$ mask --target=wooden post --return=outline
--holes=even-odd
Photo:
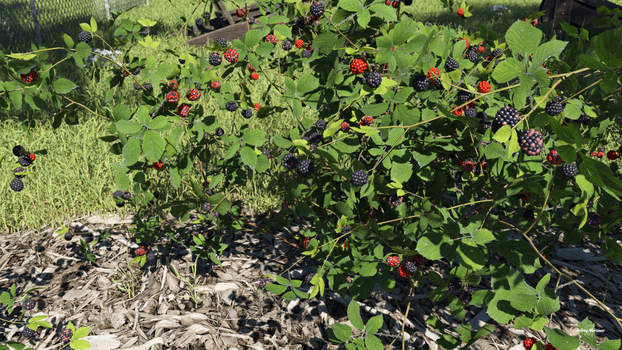
[[[235,23],[235,22],[227,9],[225,3],[221,0],[218,3],[219,6],[221,11],[223,12],[223,14],[230,25],[236,24]]]
[[[33,19],[34,28],[38,46],[42,46],[42,41],[39,23],[38,21],[36,9],[34,0],[30,0],[30,7]]]
[[[561,25],[559,21],[563,20],[570,24],[570,21],[574,0],[557,0],[555,10],[553,21],[553,32],[556,36],[558,40],[567,40],[567,33],[563,31]]]
[[[109,2],[108,0],[104,0],[104,4],[106,15],[108,20],[110,20],[111,16]]]

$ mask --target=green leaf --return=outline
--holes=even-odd
[[[368,9],[364,9],[358,12],[358,14],[357,21],[360,26],[364,28],[365,26],[366,28],[371,18],[371,14],[369,10]]]
[[[67,79],[63,78],[61,78],[53,82],[56,93],[62,94],[66,94],[72,90],[78,87],[78,86],[71,81]]]
[[[549,115],[548,118],[553,131],[559,138],[571,144],[575,144],[575,139],[571,132],[569,128],[562,126],[555,118],[555,117]]]
[[[247,146],[240,151],[240,153],[242,162],[250,167],[251,169],[255,170],[257,166],[257,155],[253,149]]]
[[[265,137],[264,133],[260,130],[249,130],[244,136],[244,141],[249,145],[255,146],[258,147],[262,146],[265,142]]]
[[[139,124],[134,122],[131,122],[126,120],[122,120],[114,124],[116,128],[119,132],[120,132],[124,134],[137,134],[144,127]]]
[[[378,14],[383,17],[386,21],[392,22],[397,20],[397,18],[396,11],[391,7],[387,6],[384,4],[377,3],[370,6],[369,10],[373,11],[374,13]]]
[[[382,327],[383,323],[383,319],[382,315],[378,315],[369,319],[366,325],[364,330],[369,334],[374,334]]]
[[[349,341],[352,334],[352,330],[349,325],[345,325],[338,323],[333,324],[333,325],[331,329],[333,330],[334,334],[337,338],[343,342]]]
[[[292,36],[291,30],[288,26],[284,25],[277,25],[274,27],[274,31],[288,38],[291,38]]]
[[[81,327],[73,334],[73,338],[78,339],[88,336],[90,329],[90,327]]]
[[[481,249],[465,244],[460,244],[457,248],[456,252],[463,266],[464,266],[475,271],[479,271],[484,267],[487,262],[487,260],[484,256]]]
[[[357,301],[353,299],[349,304],[347,310],[348,317],[350,321],[354,327],[362,331],[365,327],[365,323],[364,325],[360,312],[360,307]]]
[[[525,57],[534,52],[540,43],[542,36],[542,31],[534,27],[528,22],[518,20],[514,22],[506,33],[505,38],[508,45],[514,54],[515,57],[520,54]]]
[[[293,143],[279,135],[277,135],[273,137],[273,142],[279,147],[283,149],[285,149],[289,148],[293,146]]]
[[[401,183],[405,183],[409,181],[413,173],[413,163],[399,163],[393,162],[391,170],[391,177],[392,179]]]
[[[383,350],[384,348],[383,344],[380,340],[379,338],[372,334],[368,334],[365,338],[365,345],[368,350]]]
[[[93,33],[97,31],[97,23],[93,17],[91,17],[90,24],[91,28]]]
[[[73,349],[79,350],[80,349],[89,349],[92,347],[91,346],[88,341],[84,340],[72,340],[69,345],[70,348]]]
[[[580,334],[582,340],[589,344],[593,346],[597,346],[597,343],[595,335],[595,324],[592,322],[586,317],[580,324],[579,327],[579,336]]]
[[[147,159],[152,162],[156,162],[161,159],[162,155],[164,152],[166,145],[166,141],[156,132],[152,130],[148,130],[145,134],[143,141],[143,150]]]
[[[363,9],[363,1],[361,0],[340,0],[338,4],[338,6],[344,9],[344,10],[353,12],[357,12]]]
[[[407,41],[413,34],[416,30],[416,24],[411,20],[406,20],[398,23],[395,26],[389,33],[389,38],[394,46],[398,46]]]
[[[504,156],[504,149],[502,145],[497,143],[490,143],[484,150],[484,154],[487,159],[490,160],[502,157]]]
[[[123,151],[122,151],[124,159],[123,166],[129,167],[135,164],[139,160],[140,156],[140,140],[135,137],[131,137],[128,141],[123,147]]]
[[[562,145],[564,146],[560,146],[556,147],[556,150],[559,154],[564,162],[569,163],[574,163],[576,159],[576,152],[574,147],[570,145]]]
[[[529,72],[532,73],[542,66],[549,58],[554,57],[558,58],[561,53],[569,42],[563,41],[552,40],[548,42],[541,45],[534,51],[531,64],[529,68]]]
[[[548,327],[544,327],[544,330],[547,336],[548,341],[556,348],[560,350],[566,350],[577,349],[580,345],[580,341],[579,339],[566,334],[562,330],[558,329],[553,329]]]
[[[522,68],[522,64],[516,59],[512,57],[507,59],[500,62],[498,66],[494,70],[492,76],[497,83],[504,83],[516,78],[517,78]]]
[[[87,44],[83,42],[81,42],[76,45],[76,51],[79,56],[83,59],[85,59],[90,55],[92,51],[91,47]]]
[[[72,38],[69,35],[65,34],[63,36],[64,41],[66,45],[69,49],[73,48],[74,44],[74,42]]]
[[[602,343],[598,345],[598,350],[611,350],[620,349],[621,345],[621,340],[619,339],[615,339],[617,340],[610,340],[603,342]]]
[[[616,68],[622,66],[622,27],[620,27],[615,29],[606,31],[594,37],[591,41],[593,41],[595,46],[595,51],[602,62],[611,68]]]
[[[493,139],[499,142],[503,143],[509,140],[512,133],[512,129],[510,125],[504,125],[494,134]]]
[[[303,75],[298,81],[297,88],[297,92],[301,94],[305,94],[306,93],[314,90],[319,87],[319,79],[311,75]]]
[[[609,68],[604,64],[595,58],[591,56],[585,55],[587,54],[580,54],[579,56],[579,60],[582,65],[588,68],[605,71]]]

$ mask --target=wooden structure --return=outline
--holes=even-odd
[[[558,40],[567,40],[567,33],[563,31],[560,23],[560,19],[572,25],[580,28],[585,21],[585,28],[594,33],[599,33],[616,27],[612,26],[605,28],[594,28],[592,23],[595,18],[604,16],[596,11],[597,6],[605,6],[611,10],[617,8],[622,11],[622,6],[614,4],[608,1],[590,0],[542,0],[540,7],[540,11],[547,10],[540,20],[543,23],[553,19],[553,30]]]
[[[222,37],[229,42],[242,37],[253,25],[247,25],[246,21],[236,15],[236,10],[228,11],[224,2],[221,0],[218,3],[219,10],[214,18],[210,20],[202,34],[186,41],[189,45],[196,46],[203,46],[210,43],[218,37]],[[255,17],[255,24],[260,24],[259,18],[263,17],[257,3],[251,6],[248,10],[249,16]],[[192,30],[196,35],[202,31],[194,25]],[[272,17],[277,13],[269,13],[266,17]],[[280,6],[276,5],[277,9]]]

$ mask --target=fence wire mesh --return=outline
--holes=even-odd
[[[63,33],[74,35],[81,31],[79,23],[89,23],[92,16],[99,21],[107,18],[105,0],[0,0],[0,44],[0,51],[9,52],[26,51],[30,49],[31,43],[38,44],[35,27],[38,22],[42,45],[49,47],[54,44],[61,44],[63,41],[62,37]],[[133,7],[145,4],[145,0],[108,0],[109,11],[125,11]]]
[[[0,47],[3,51],[12,49],[16,50],[20,48],[25,49],[30,48],[30,42],[37,43],[36,38],[34,24],[29,0],[2,0],[2,4],[0,7]]]

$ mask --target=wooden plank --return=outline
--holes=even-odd
[[[562,20],[570,23],[571,14],[574,0],[557,0],[556,5],[553,21],[553,34],[555,34],[558,40],[567,40],[567,33],[562,30],[561,23],[558,21]]]
[[[554,0],[542,0],[539,10],[541,11],[546,10],[544,14],[539,20],[540,23],[544,23],[549,21],[553,19],[555,10],[556,1]]]
[[[231,42],[235,39],[241,38],[248,30],[246,22],[239,22],[239,23],[227,26],[223,28],[218,29],[191,39],[187,40],[187,44],[194,46],[203,46],[214,40],[219,37],[223,37],[225,39],[229,42]],[[268,18],[273,16],[277,13],[273,13],[266,16]]]
[[[218,3],[218,5],[223,15],[230,25],[236,24],[232,17],[223,1],[221,0]]]
[[[593,21],[599,17],[603,17],[603,15],[597,12],[595,7],[582,1],[575,1],[570,20],[569,22],[570,24],[579,28],[585,23],[585,28],[586,28],[594,33],[600,33],[607,30],[615,28],[616,27],[612,25],[605,28],[593,28]],[[611,4],[613,8],[619,5]]]

